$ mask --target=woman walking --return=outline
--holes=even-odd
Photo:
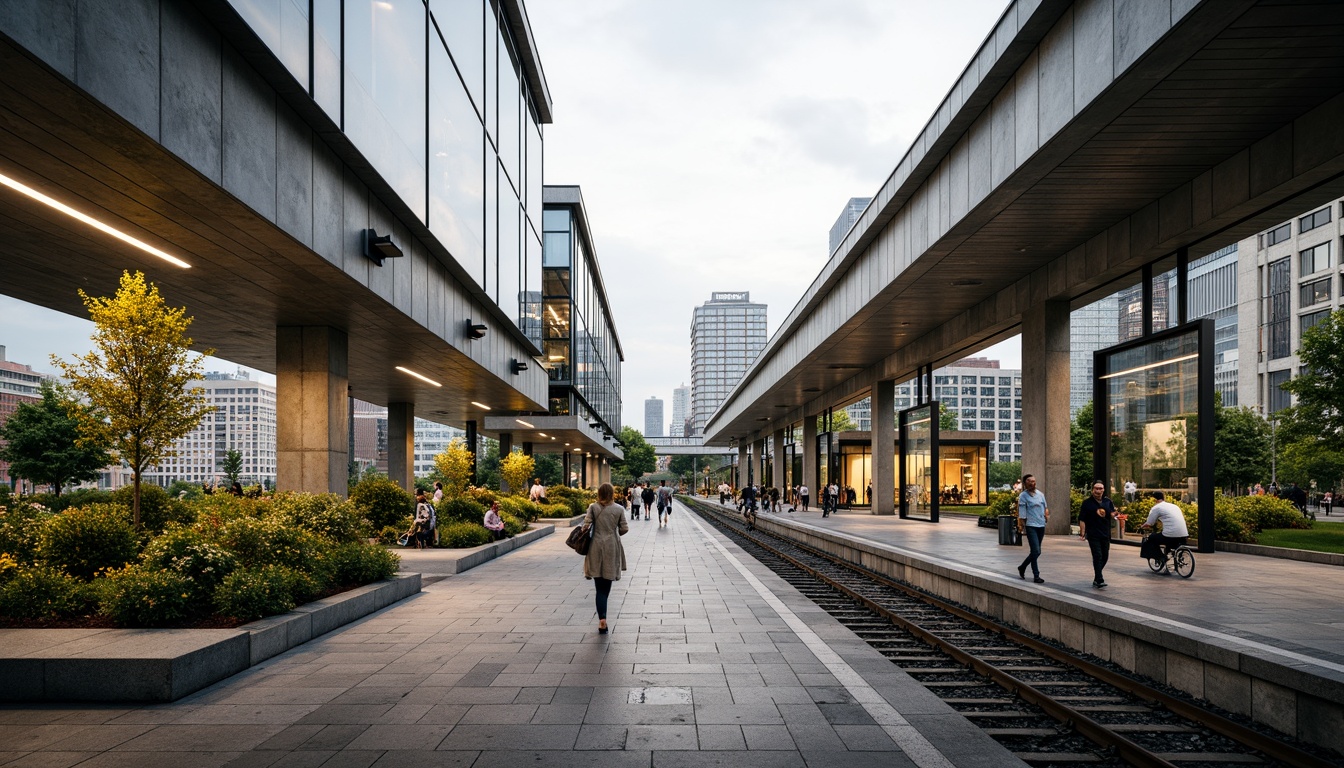
[[[596,608],[599,621],[598,632],[605,635],[608,631],[606,617],[608,598],[613,582],[621,578],[621,572],[627,568],[626,559],[620,537],[629,530],[623,508],[614,503],[614,489],[610,483],[604,483],[598,488],[597,501],[588,508],[584,524],[592,527],[592,542],[584,563],[585,578],[594,580],[596,588]]]

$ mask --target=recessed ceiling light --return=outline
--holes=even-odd
[[[950,285],[954,287],[969,287],[982,285],[984,281],[976,279],[959,279],[951,281]]]
[[[493,409],[491,407],[485,404],[475,401],[471,401],[471,404],[480,408],[488,411]]]
[[[124,242],[140,249],[150,254],[182,268],[191,268],[188,263],[94,218],[72,208],[7,176],[0,174],[0,184],[12,189]]]
[[[517,423],[528,428],[535,428],[533,424],[527,422],[520,419],[514,419]]]
[[[539,436],[543,437],[547,437],[546,433],[542,432],[538,432]]]
[[[421,374],[402,366],[395,366],[395,369],[437,387],[443,386],[438,382],[431,379]]]

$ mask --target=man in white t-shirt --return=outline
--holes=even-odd
[[[719,500],[721,505],[725,504],[727,499],[731,493],[731,489],[725,481],[718,486]]]
[[[810,499],[808,486],[804,483],[799,486],[798,491],[798,495],[800,498],[802,508],[804,512],[809,511],[809,501]]]
[[[1132,480],[1126,480],[1123,486],[1123,490],[1126,502],[1135,502],[1138,488],[1136,483]]]
[[[1152,494],[1157,501],[1142,528],[1152,528],[1155,523],[1161,523],[1161,532],[1150,535],[1144,545],[1142,555],[1149,558],[1149,552],[1157,553],[1157,547],[1165,544],[1169,551],[1185,545],[1188,539],[1188,529],[1183,515],[1179,507],[1165,500],[1163,492],[1157,491]]]

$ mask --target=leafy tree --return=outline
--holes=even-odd
[[[940,432],[958,431],[960,427],[960,423],[959,414],[954,411],[950,411],[946,403],[940,402],[939,427]]]
[[[1070,476],[1071,488],[1088,487],[1094,480],[1094,408],[1092,400],[1087,402],[1078,412],[1070,427]]]
[[[1303,333],[1299,353],[1303,372],[1283,385],[1283,389],[1296,396],[1296,402],[1287,415],[1286,424],[1290,432],[1289,437],[1324,436],[1339,436],[1344,433],[1344,309],[1330,314],[1322,321]]]
[[[472,479],[471,475],[472,453],[461,438],[453,438],[445,449],[434,457],[435,469],[444,485],[444,494],[447,499],[457,498],[465,492]]]
[[[1248,407],[1232,408],[1218,407],[1216,414],[1214,483],[1222,488],[1237,488],[1249,485],[1268,477],[1271,463],[1270,425],[1257,411]]]
[[[502,476],[500,470],[501,458],[499,454],[499,444],[497,440],[489,438],[478,438],[477,468],[475,479],[475,486],[487,488],[498,488]]]
[[[641,432],[629,426],[621,428],[619,439],[623,449],[624,459],[612,463],[613,474],[621,474],[637,479],[654,470],[656,465],[656,457],[654,448],[647,443]]]
[[[523,453],[521,449],[516,448],[500,461],[500,472],[503,480],[508,486],[510,495],[523,495],[527,493],[530,481],[534,476],[535,463],[533,457]]]
[[[243,458],[241,453],[235,449],[229,449],[225,455],[221,462],[221,470],[230,484],[237,482],[242,471],[243,467]]]
[[[1293,482],[1305,489],[1310,488],[1311,481],[1315,480],[1320,491],[1336,488],[1344,477],[1344,452],[1335,442],[1321,438],[1306,437],[1298,439],[1280,448],[1278,454],[1277,472],[1279,483]]]
[[[52,361],[92,407],[76,414],[83,445],[109,445],[114,458],[126,462],[133,474],[133,522],[140,528],[140,488],[144,470],[175,454],[174,442],[194,430],[210,408],[201,389],[187,384],[202,377],[201,359],[191,354],[192,339],[186,335],[192,321],[183,308],[168,308],[154,285],[146,282],[143,273],[123,273],[117,293],[113,298],[93,297],[78,291],[96,327],[92,340],[96,349],[68,363],[53,356]],[[213,355],[213,348],[201,353]]]
[[[990,462],[988,470],[990,487],[1006,486],[1011,486],[1020,479],[1023,473],[1021,460],[1010,462]]]
[[[833,412],[831,423],[831,431],[835,432],[852,431],[857,429],[857,425],[847,411],[842,409]],[[818,433],[822,433],[825,429],[825,416],[819,416],[817,422],[817,429]]]
[[[536,465],[535,471],[536,476],[540,478],[544,486],[559,485],[563,484],[563,465],[558,456],[551,454],[539,454],[534,457]]]
[[[10,462],[10,476],[26,478],[37,484],[51,485],[58,497],[63,485],[96,479],[99,470],[111,462],[104,443],[80,442],[78,414],[89,410],[76,401],[60,386],[45,381],[41,386],[41,401],[37,403],[21,403],[0,429],[0,439],[6,443],[0,446],[0,460]]]

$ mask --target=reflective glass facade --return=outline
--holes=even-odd
[[[621,430],[621,364],[624,356],[616,336],[577,187],[547,187],[543,220],[544,238],[541,256],[543,278],[539,329],[550,380],[550,408],[552,415],[576,414],[601,425],[614,436]]]
[[[532,341],[540,346],[542,134],[537,97],[523,67],[505,10],[491,0],[347,0],[229,0],[234,8],[402,201],[476,283]]]

